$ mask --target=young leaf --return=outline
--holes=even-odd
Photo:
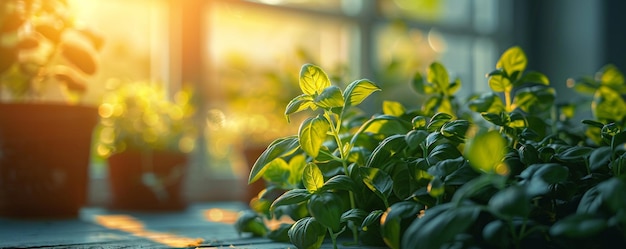
[[[542,73],[532,71],[534,72],[529,72],[523,75],[520,81],[519,80],[519,84],[528,83],[534,83],[541,84],[547,86],[550,84],[548,77]]]
[[[508,167],[501,161],[504,157],[507,146],[505,139],[496,131],[489,131],[489,132],[477,135],[466,148],[468,148],[466,155],[469,160],[470,165],[476,170],[480,172],[495,173],[503,175],[508,174]]]
[[[322,173],[318,166],[314,163],[308,163],[305,167],[303,173],[303,178],[302,180],[304,185],[306,189],[310,193],[314,193],[318,191],[324,184],[323,174]]]
[[[300,87],[303,93],[314,97],[322,93],[324,89],[331,86],[331,83],[327,75],[320,67],[310,64],[306,64],[301,67],[299,82]]]
[[[266,167],[263,177],[267,181],[283,185],[285,185],[290,175],[289,165],[281,157],[271,161]]]
[[[516,71],[519,75],[525,70],[527,63],[527,59],[525,54],[521,48],[517,46],[515,46],[506,50],[502,55],[496,64],[496,68],[502,68],[510,78]],[[511,80],[517,80],[515,77]]]
[[[433,62],[429,67],[427,73],[427,80],[436,86],[440,92],[446,92],[448,89],[450,83],[448,73],[446,69],[442,64],[437,62]]]
[[[331,86],[326,88],[320,93],[320,94],[315,97],[315,103],[318,107],[322,108],[327,109],[338,107],[343,107],[344,101],[344,100],[343,96],[339,87],[335,86]]]
[[[295,113],[305,110],[309,108],[313,110],[317,110],[317,107],[313,101],[313,99],[310,95],[302,94],[292,99],[288,104],[285,111],[285,115],[288,121],[289,121],[289,115]]]
[[[430,133],[431,132],[438,130],[447,122],[453,118],[453,116],[447,113],[441,112],[440,112],[436,114],[430,119],[427,129]]]
[[[345,107],[359,105],[360,103],[374,92],[381,91],[381,89],[374,83],[370,81],[365,79],[361,79],[353,82],[348,85],[344,91],[343,96],[345,103]]]
[[[488,83],[492,91],[497,92],[509,92],[512,90],[513,86],[512,82],[506,77],[505,77],[501,75],[496,75],[489,77]]]
[[[502,100],[499,96],[492,92],[487,92],[475,98],[474,98],[469,101],[469,106],[470,110],[481,113],[483,112],[492,113],[499,113],[505,110],[504,104]]]
[[[315,249],[320,248],[324,240],[326,230],[315,218],[311,217],[305,217],[295,222],[289,230],[288,235],[291,243],[293,243],[297,248],[302,249]]]
[[[308,118],[301,124],[298,135],[300,147],[310,156],[314,158],[318,156],[320,149],[323,143],[326,139],[328,130],[330,129],[330,125],[326,119],[320,115],[314,118],[312,117]]]
[[[265,170],[266,165],[270,162],[277,158],[289,155],[296,151],[298,148],[298,137],[294,136],[287,137],[278,139],[271,143],[268,147],[260,156],[254,164],[252,168],[249,176],[248,183],[252,183],[259,179],[262,175]]]
[[[280,196],[271,204],[270,209],[273,210],[278,206],[296,204],[306,201],[311,197],[311,194],[305,189],[293,189],[284,193]]]

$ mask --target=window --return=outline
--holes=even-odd
[[[199,93],[201,110],[206,116],[205,136],[199,140],[187,186],[188,195],[191,200],[208,200],[237,198],[245,193],[248,166],[242,152],[245,147],[258,144],[264,148],[272,139],[297,132],[297,122],[287,123],[282,115],[286,103],[299,93],[297,81],[300,66],[305,63],[317,64],[330,74],[336,84],[346,84],[358,78],[369,78],[383,87],[378,99],[369,104],[370,112],[380,111],[380,99],[392,96],[407,106],[417,105],[419,100],[410,90],[409,81],[416,71],[424,71],[432,61],[441,61],[453,76],[462,78],[461,97],[488,89],[484,75],[492,69],[501,49],[509,22],[500,17],[510,9],[509,1],[487,0],[274,0],[125,0],[85,1],[73,0],[72,4],[77,11],[78,17],[90,26],[96,26],[106,39],[102,68],[97,80],[104,83],[111,78],[154,81],[164,85],[173,92],[185,84],[193,85]],[[91,94],[95,100],[102,88]]]

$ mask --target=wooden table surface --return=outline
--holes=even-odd
[[[186,210],[178,212],[163,212],[159,213],[111,211],[103,208],[83,208],[79,217],[70,219],[22,219],[0,218],[0,248],[87,248],[91,249],[104,248],[257,248],[261,249],[284,248],[296,248],[292,244],[284,243],[277,243],[263,238],[253,237],[249,234],[238,234],[233,225],[238,212],[246,208],[245,204],[229,202],[227,203],[207,203],[190,205]],[[331,243],[325,243],[322,248],[332,248]],[[363,248],[357,246],[344,248]]]

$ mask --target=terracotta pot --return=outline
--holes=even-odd
[[[253,166],[256,161],[265,150],[267,146],[246,146],[243,150],[243,154],[245,159],[248,166],[248,171],[249,173]],[[263,179],[260,179],[255,182],[251,184],[247,184],[248,175],[245,175],[246,189],[246,195],[243,201],[248,202],[259,194],[259,192],[265,189],[266,185]]]
[[[185,208],[186,206],[182,191],[184,178],[188,162],[187,155],[182,153],[159,151],[135,151],[131,150],[116,154],[108,158],[108,165],[109,173],[108,178],[111,191],[111,197],[109,208],[121,210],[140,210],[151,211],[180,210]],[[159,184],[150,186],[147,184],[159,182]]]
[[[0,214],[4,216],[25,217],[60,216],[77,216],[80,209],[86,202],[88,182],[88,169],[90,158],[92,132],[98,120],[96,107],[74,106],[59,104],[28,104],[12,103],[10,104],[0,104]]]

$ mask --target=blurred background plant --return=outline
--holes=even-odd
[[[98,66],[95,53],[103,47],[103,38],[92,30],[85,28],[73,15],[66,0],[4,0],[0,5],[0,101],[25,102],[51,101],[77,103],[88,90],[87,76],[93,76]]]
[[[198,131],[194,121],[194,115],[197,109],[192,103],[193,93],[192,89],[183,89],[175,94],[171,101],[167,98],[161,86],[150,82],[126,82],[112,78],[106,83],[109,90],[104,96],[99,109],[101,120],[98,129],[98,143],[96,147],[98,155],[104,157],[127,150],[137,150],[174,151],[188,153],[194,150]]]

